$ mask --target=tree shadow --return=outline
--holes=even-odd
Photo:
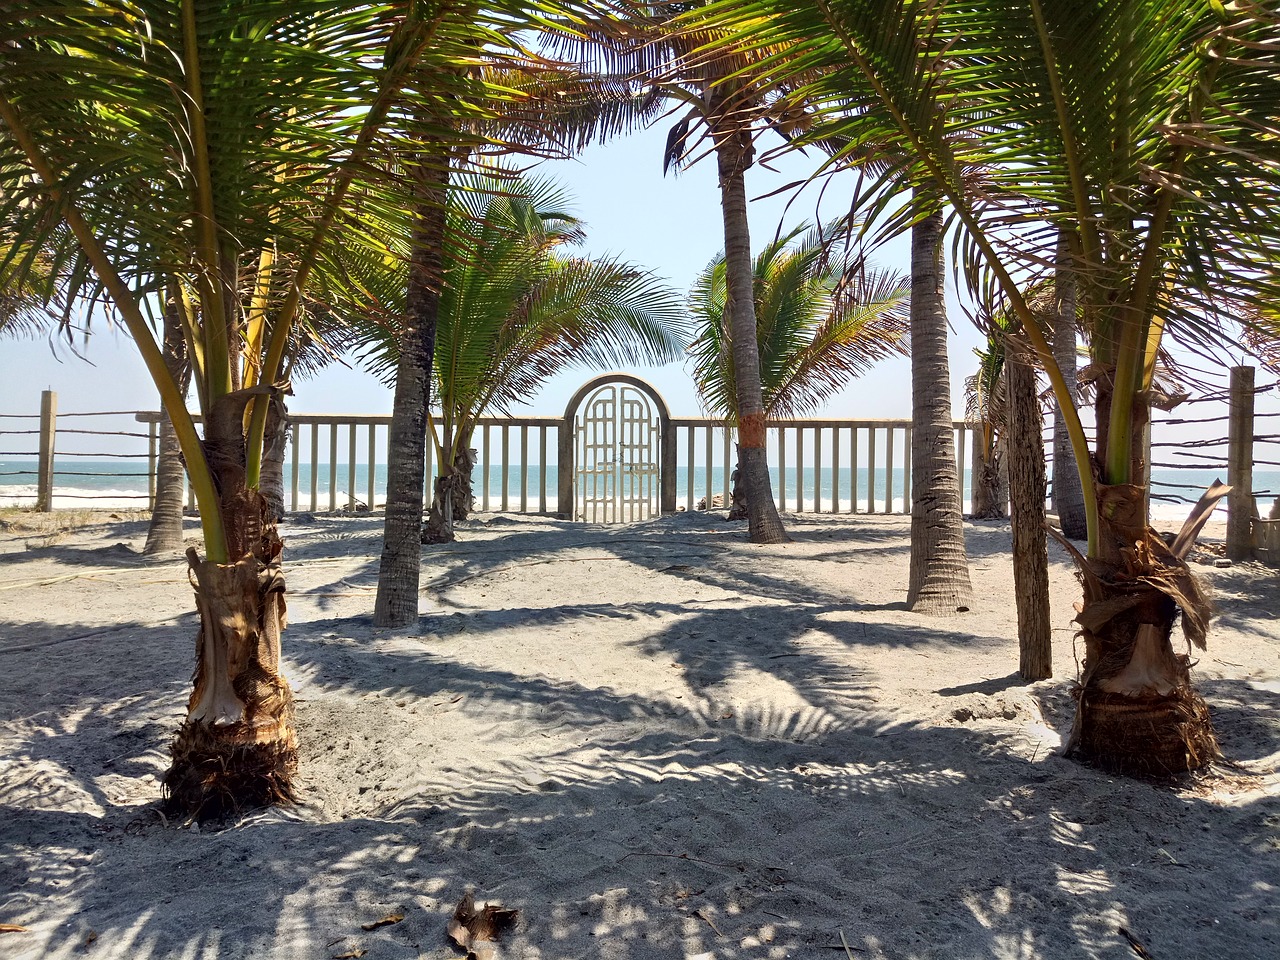
[[[361,948],[373,957],[452,957],[442,926],[466,888],[523,909],[510,956],[634,960],[710,955],[718,960],[842,956],[841,933],[859,958],[1130,956],[1122,924],[1156,956],[1265,957],[1280,942],[1275,797],[1210,777],[1204,792],[1114,779],[1027,744],[1024,718],[931,719],[919,703],[885,704],[876,686],[888,652],[950,652],[958,674],[923,697],[999,696],[1015,684],[975,677],[965,654],[1009,638],[972,636],[974,626],[885,622],[827,586],[787,593],[785,568],[754,573],[750,590],[711,592],[701,605],[668,598],[619,604],[551,593],[545,605],[510,604],[497,591],[504,564],[542,557],[537,534],[512,528],[514,550],[461,556],[443,575],[481,577],[494,602],[459,614],[442,607],[407,632],[377,631],[368,618],[294,613],[284,646],[298,701],[302,805],[250,814],[225,831],[200,832],[163,825],[153,805],[168,739],[183,714],[191,664],[190,627],[124,626],[84,643],[5,654],[0,679],[0,751],[8,763],[0,805],[0,919],[32,928],[4,945],[16,957],[326,957]],[[1205,684],[1224,743],[1246,743],[1244,759],[1260,761],[1277,750],[1276,692],[1232,680]],[[694,559],[726,537],[694,528],[591,535],[589,550],[643,566],[661,583],[699,584],[658,553],[664,538]],[[406,919],[369,932],[360,927],[393,912]],[[98,623],[58,625],[58,629],[91,634]],[[1062,695],[1059,684],[1032,691],[1045,700]],[[535,637],[514,649],[507,634]]]

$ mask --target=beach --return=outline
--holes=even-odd
[[[421,619],[409,630],[378,630],[371,620],[383,521],[379,515],[295,515],[282,524],[289,607],[284,664],[297,701],[300,804],[249,813],[222,829],[164,821],[156,806],[170,740],[186,710],[196,626],[185,559],[141,557],[146,522],[124,512],[63,531],[10,511],[0,524],[0,922],[25,929],[0,934],[0,958],[461,958],[444,929],[464,893],[521,911],[500,949],[507,960],[763,960],[767,958],[1268,958],[1280,956],[1280,596],[1276,571],[1253,562],[1217,567],[1223,526],[1211,525],[1191,564],[1213,590],[1218,611],[1193,676],[1210,705],[1226,760],[1176,784],[1120,779],[1062,758],[1078,661],[1071,620],[1080,589],[1065,550],[1049,545],[1055,678],[1027,685],[1020,681],[1008,522],[965,523],[975,603],[951,618],[924,618],[906,610],[909,517],[787,515],[791,544],[758,547],[718,514],[693,511],[611,528],[531,516],[482,515],[460,526],[458,543],[423,549]]]

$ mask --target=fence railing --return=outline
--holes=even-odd
[[[150,506],[155,494],[160,413],[127,411],[58,412],[56,394],[45,391],[39,414],[0,414],[0,483],[11,502],[21,500],[45,511],[54,506],[57,485],[76,487],[75,501],[133,501]],[[911,500],[911,421],[892,419],[788,419],[767,423],[767,454],[777,506],[788,513],[893,513],[909,511]],[[1255,411],[1255,396],[1278,385],[1254,386],[1252,367],[1233,368],[1230,388],[1190,399],[1175,415],[1155,419],[1149,461],[1159,471],[1220,471],[1234,487],[1228,510],[1228,554],[1237,558],[1253,554],[1280,561],[1280,515],[1255,519],[1255,496],[1280,492],[1255,487],[1254,469],[1280,468],[1280,435],[1257,429],[1257,422],[1280,413]],[[329,512],[375,507],[384,488],[390,416],[293,413],[286,469],[287,508],[292,511]],[[576,509],[558,469],[574,424],[562,417],[481,418],[473,437],[477,452],[474,481],[477,510],[572,515]],[[728,503],[736,460],[732,433],[722,422],[701,418],[673,418],[666,423],[662,508],[691,509]],[[971,460],[977,449],[976,424],[954,422],[957,469],[966,503],[972,494]],[[1151,498],[1192,500],[1203,487],[1202,476],[1191,483],[1152,479]],[[435,476],[434,452],[428,444],[426,477]],[[1178,435],[1190,428],[1200,432],[1198,439]],[[15,487],[30,493],[14,496]]]
[[[766,423],[767,452],[775,498],[784,513],[893,513],[909,511],[911,497],[910,420],[883,419],[787,419]],[[75,487],[75,500],[136,500],[139,508],[154,501],[161,415],[154,411],[120,411],[85,414],[57,414],[56,396],[46,391],[40,415],[7,415],[0,432],[40,439],[33,449],[0,451],[0,456],[34,457],[36,464],[1,473],[34,481],[30,499],[38,509],[51,509],[59,488]],[[286,508],[291,511],[328,512],[359,510],[377,506],[383,494],[390,421],[389,415],[290,414],[291,432],[285,468]],[[574,428],[561,417],[496,417],[479,419],[473,438],[477,453],[474,482],[477,509],[482,512],[566,513],[557,460],[563,433]],[[664,459],[675,466],[666,500],[678,510],[728,503],[736,458],[732,431],[722,422],[704,418],[672,418],[666,440],[673,448]],[[954,426],[958,472],[962,479],[962,497],[968,498],[967,471],[975,426],[957,421]],[[75,447],[74,439],[84,432],[127,439],[133,448],[125,452],[97,453]],[[61,464],[68,457],[108,458],[135,463],[136,469],[64,470]],[[66,422],[80,416],[127,418],[133,429],[86,431]],[[75,482],[80,478],[138,489],[97,494]],[[435,476],[434,451],[428,443],[426,477]],[[2,429],[15,419],[31,429]]]

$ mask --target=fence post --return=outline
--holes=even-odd
[[[57,400],[55,391],[45,389],[41,395],[39,447],[37,475],[37,497],[35,510],[43,512],[52,511]]]
[[[1255,507],[1252,491],[1254,396],[1254,368],[1250,366],[1231,367],[1229,403],[1227,482],[1233,487],[1228,496],[1228,517],[1226,547],[1227,557],[1233,560],[1251,559],[1253,552],[1252,524]]]

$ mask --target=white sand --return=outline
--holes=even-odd
[[[371,627],[381,518],[321,518],[285,527],[292,621],[286,638],[287,672],[298,698],[303,806],[255,813],[227,830],[202,832],[161,824],[153,801],[189,686],[195,622],[184,562],[141,560],[142,524],[116,521],[51,539],[0,529],[0,915],[28,932],[0,934],[0,958],[325,958],[366,949],[368,959],[461,956],[443,937],[446,918],[466,889],[523,911],[507,958],[628,960],[846,957],[893,959],[1135,957],[1122,926],[1156,959],[1280,957],[1280,631],[1276,572],[1254,564],[1202,569],[1221,605],[1197,674],[1230,761],[1180,789],[1112,778],[1057,755],[1071,715],[1073,574],[1060,548],[1051,548],[1057,679],[1024,687],[1019,680],[1007,525],[967,527],[977,601],[972,612],[936,621],[903,610],[908,554],[905,517],[791,518],[792,545],[749,546],[743,528],[700,513],[611,529],[532,519],[490,518],[465,525],[459,544],[424,550],[423,615],[416,629],[394,633]],[[404,921],[367,932],[360,926],[396,911]]]

